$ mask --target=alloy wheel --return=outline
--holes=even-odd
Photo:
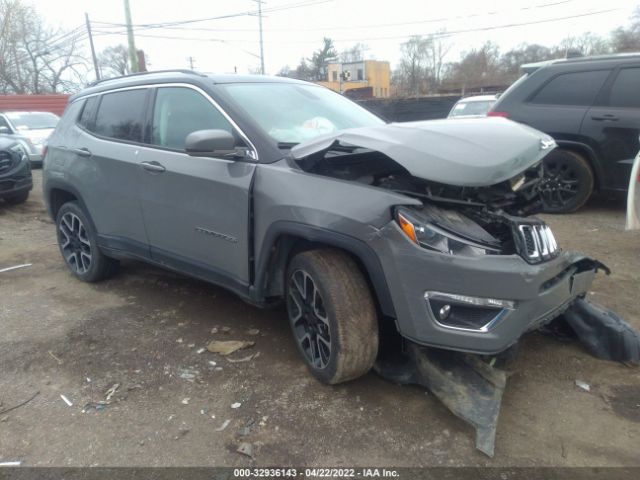
[[[331,356],[331,339],[329,321],[322,297],[312,277],[303,270],[295,270],[289,279],[287,302],[290,320],[292,324],[294,335],[308,362],[316,369],[323,369],[327,367]]]
[[[540,184],[539,188],[543,201],[546,206],[555,208],[564,206],[578,195],[579,191],[579,175],[574,166],[568,161],[564,159],[554,159],[544,163],[544,176]]]
[[[80,218],[73,213],[67,212],[62,217],[59,224],[58,229],[60,233],[60,246],[64,258],[67,264],[75,273],[82,274],[86,273],[91,266],[92,256],[92,250],[90,241],[85,227]]]

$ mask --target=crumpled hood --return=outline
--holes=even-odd
[[[459,186],[490,186],[512,178],[538,162],[557,145],[551,137],[530,127],[501,118],[488,117],[476,119],[452,119],[388,124],[374,127],[367,127],[344,130],[316,138],[293,147],[290,155],[295,159],[301,159],[328,149],[336,142],[381,152],[409,171],[412,176],[440,183]]]

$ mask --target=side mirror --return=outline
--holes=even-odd
[[[8,127],[4,126],[0,126],[0,134],[10,134],[10,131]]]
[[[235,137],[229,132],[225,130],[214,129],[202,130],[191,132],[185,139],[185,147],[187,154],[194,156],[219,157],[233,157],[236,153],[235,142]]]

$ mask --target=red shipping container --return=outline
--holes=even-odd
[[[39,111],[50,112],[60,116],[63,112],[68,102],[69,95],[65,94],[49,94],[45,95],[0,95],[0,111]]]

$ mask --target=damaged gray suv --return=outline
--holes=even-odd
[[[540,210],[541,159],[556,146],[551,136],[502,118],[454,120],[388,124],[351,101],[323,87],[291,79],[250,76],[205,76],[188,70],[133,75],[101,82],[74,96],[49,142],[44,171],[44,194],[51,217],[55,220],[60,250],[68,268],[82,281],[94,282],[111,274],[120,258],[139,259],[223,286],[254,305],[267,306],[284,300],[295,341],[310,371],[323,382],[336,383],[355,378],[372,369],[385,331],[398,332],[403,342],[459,351],[491,355],[507,350],[525,333],[553,319],[587,291],[600,264],[577,253],[562,251],[547,224],[531,216]]]

